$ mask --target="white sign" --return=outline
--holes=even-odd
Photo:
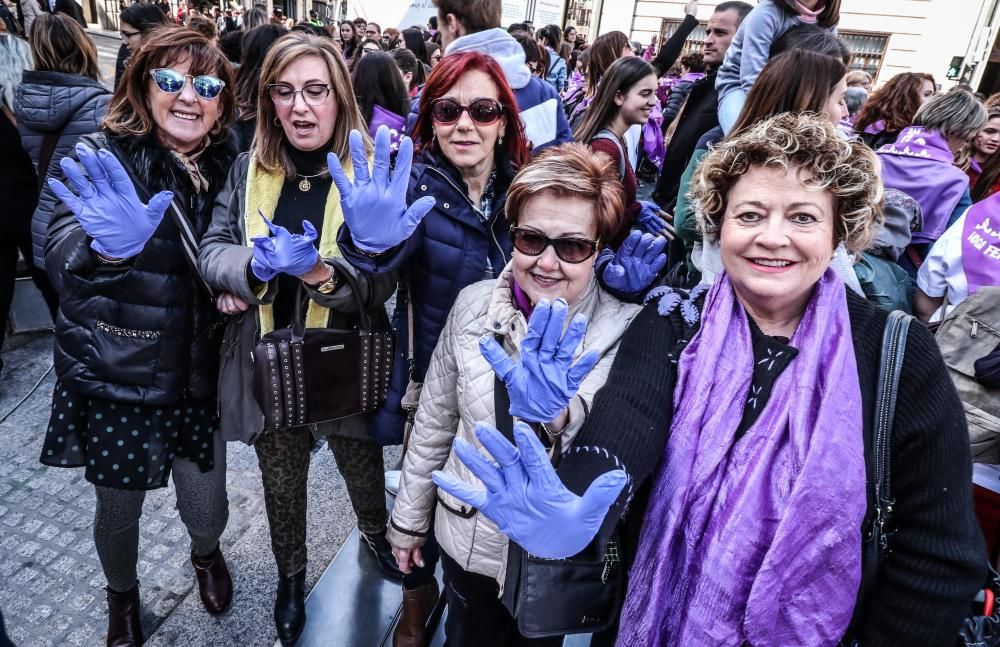
[[[543,27],[550,24],[554,24],[561,27],[563,24],[563,2],[560,0],[536,0],[533,22],[536,29]]]
[[[527,0],[502,0],[501,28],[505,28],[512,23],[519,23],[527,19]]]

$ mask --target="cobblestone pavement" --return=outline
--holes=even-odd
[[[94,491],[81,470],[48,468],[37,462],[49,410],[54,377],[50,370],[52,335],[17,335],[14,349],[3,353],[6,364],[0,383],[0,603],[12,638],[19,647],[103,645],[106,625],[105,581],[92,542]],[[234,606],[220,618],[210,617],[200,606],[189,559],[190,544],[174,504],[173,487],[148,492],[141,523],[139,571],[145,632],[151,645],[273,645],[274,639],[271,611],[276,577],[271,554],[256,459],[252,449],[238,443],[228,444],[228,486],[231,518],[222,540],[223,551],[228,556],[235,583]],[[314,584],[356,522],[329,451],[316,453],[310,472],[308,587]],[[18,404],[40,380],[35,392]]]

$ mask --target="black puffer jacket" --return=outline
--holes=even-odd
[[[45,252],[46,269],[60,295],[60,309],[56,327],[55,365],[59,381],[78,392],[107,400],[151,405],[170,404],[188,394],[198,399],[215,395],[221,327],[213,303],[200,291],[182,252],[178,232],[169,212],[141,253],[123,266],[110,266],[100,263],[77,219],[60,203],[54,211]],[[236,156],[232,139],[211,145],[200,157],[200,168],[212,189],[195,195],[188,174],[174,158],[151,137],[119,137],[101,133],[80,140],[91,149],[108,148],[111,142],[150,193],[170,189],[200,235],[210,224],[214,201]],[[149,199],[144,190],[137,186],[141,199]]]
[[[14,108],[23,147],[29,154],[37,173],[47,175],[58,171],[58,160],[68,154],[80,137],[97,132],[106,112],[112,94],[97,81],[79,75],[48,71],[28,71],[24,73],[15,95]],[[43,255],[48,227],[57,200],[52,190],[44,184],[32,221],[32,248],[34,265],[44,269]],[[37,169],[44,138],[51,133],[58,133],[58,139],[46,169]]]

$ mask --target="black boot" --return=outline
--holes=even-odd
[[[279,640],[283,646],[287,647],[295,644],[302,632],[306,620],[304,598],[305,568],[298,573],[289,577],[279,574],[274,613],[274,617]]]
[[[138,584],[130,590],[121,594],[107,587],[108,619],[107,647],[137,647],[143,644],[143,634],[140,619],[140,601]]]
[[[370,535],[359,531],[360,539],[363,545],[369,550],[376,560],[383,574],[390,579],[399,580],[403,580],[403,573],[399,570],[398,565],[384,531],[382,533]]]

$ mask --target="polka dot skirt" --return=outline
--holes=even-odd
[[[197,464],[202,472],[210,471],[214,464],[212,435],[218,427],[215,400],[191,400],[170,406],[153,406],[111,402],[80,395],[56,383],[51,414],[40,460],[43,464],[56,467],[85,467],[85,478],[96,485],[129,490],[147,490],[166,486],[173,460],[181,457]]]

